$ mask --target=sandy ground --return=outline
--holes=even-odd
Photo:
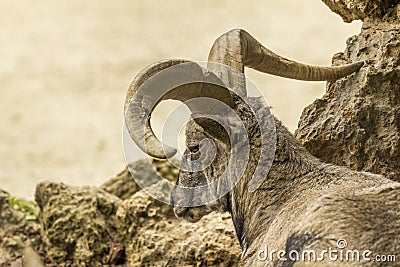
[[[123,115],[123,102],[129,82],[140,69],[155,61],[166,58],[186,58],[196,60],[206,60],[208,52],[214,40],[221,34],[233,28],[244,28],[269,48],[287,57],[312,64],[328,65],[333,54],[344,49],[346,38],[359,32],[360,23],[345,24],[320,1],[266,0],[232,1],[199,1],[157,0],[138,1],[118,0],[112,1],[96,0],[45,0],[33,2],[26,0],[0,2],[0,141],[0,187],[18,196],[32,198],[35,186],[40,181],[49,179],[77,185],[88,184],[98,185],[125,167],[121,134]],[[298,82],[249,71],[248,75],[259,87],[265,95],[275,114],[293,131],[303,108],[323,93],[325,83]],[[164,116],[157,116],[155,122],[159,130]],[[164,104],[159,114],[168,114],[169,106]],[[134,152],[137,158],[143,156]]]

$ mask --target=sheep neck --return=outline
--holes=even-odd
[[[244,254],[254,240],[263,235],[285,202],[291,198],[294,193],[292,189],[295,181],[301,179],[306,174],[310,174],[315,167],[315,165],[322,164],[321,162],[310,154],[302,147],[291,133],[276,118],[276,132],[277,136],[275,158],[267,178],[259,188],[254,192],[249,192],[248,188],[250,180],[256,164],[249,164],[244,177],[250,177],[247,179],[241,179],[238,184],[227,197],[228,209],[232,216],[237,236]],[[252,153],[257,155],[257,149],[253,148]]]

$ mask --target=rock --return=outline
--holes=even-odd
[[[40,247],[40,227],[38,219],[37,220],[38,209],[37,205],[31,201],[15,198],[5,191],[0,189],[0,266],[10,266],[12,263],[15,267],[20,261],[22,264],[21,257],[26,246],[30,245],[36,248]]]
[[[122,221],[126,221],[130,225],[127,232],[127,241],[126,248],[127,262],[128,266],[237,266],[241,252],[236,236],[230,216],[227,214],[219,214],[213,213],[206,216],[195,224],[190,223],[176,218],[171,207],[154,199],[141,190],[129,199],[125,200],[118,210],[118,215]]]
[[[144,159],[128,164],[128,168],[126,168],[115,177],[109,180],[100,187],[101,189],[122,199],[127,199],[143,187],[147,187],[158,182],[157,175],[171,181],[176,181],[179,170],[176,166],[179,166],[179,161],[175,159],[172,159],[172,164],[166,160],[160,160],[154,159],[151,161],[148,159]],[[141,186],[137,184],[136,180],[141,181]]]
[[[124,242],[124,224],[116,216],[116,211],[121,204],[122,200],[108,193],[103,190],[92,187],[75,187],[57,183],[49,182],[43,182],[37,185],[35,195],[35,199],[39,206],[41,211],[39,217],[42,227],[41,232],[41,236],[43,240],[43,245],[47,261],[58,266],[102,266],[105,264],[118,264],[120,259],[112,259],[116,262],[108,262],[112,253],[112,248],[117,244]]]
[[[322,0],[332,11],[340,15],[345,22],[350,22],[354,20],[360,20],[364,21],[367,19],[377,19],[379,20],[390,19],[393,15],[398,17],[400,15],[398,7],[399,0]]]
[[[399,166],[400,158],[400,24],[397,18],[397,22],[379,21],[364,22],[361,33],[348,39],[345,52],[335,55],[332,64],[337,65],[364,60],[368,63],[358,72],[347,77],[327,84],[327,90],[324,96],[305,108],[301,116],[296,136],[312,154],[329,163],[347,166],[355,170],[372,172],[384,175],[396,181],[400,181],[400,170]],[[343,1],[336,1],[338,6]]]
[[[142,161],[131,164],[135,167],[135,175],[142,175],[150,185],[134,194],[127,189],[120,191],[116,190],[118,185],[124,185],[123,180],[134,186],[135,182],[128,171],[122,172],[100,188],[88,187],[76,187],[50,182],[43,182],[38,185],[35,194],[35,198],[41,211],[38,217],[42,227],[41,233],[47,266],[55,265],[60,266],[103,266],[108,264],[114,266],[180,266],[185,265],[208,266],[237,266],[241,251],[238,243],[230,216],[213,213],[194,224],[176,218],[173,212],[172,207],[157,200],[145,192],[150,192],[158,197],[170,191],[173,184],[164,180],[151,184],[154,178],[148,175],[154,171],[150,163]],[[159,174],[172,180],[176,179],[177,173],[174,168],[166,161],[153,162]],[[129,198],[123,200],[105,191],[106,189],[120,196]]]

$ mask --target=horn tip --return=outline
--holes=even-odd
[[[355,62],[354,65],[356,67],[359,69],[365,65],[366,65],[366,61],[358,61],[360,62]]]

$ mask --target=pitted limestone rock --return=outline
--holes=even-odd
[[[36,189],[35,198],[41,210],[39,218],[42,226],[41,233],[46,257],[46,261],[56,264],[65,264],[67,261],[72,263],[65,266],[100,266],[103,264],[116,264],[119,259],[115,259],[116,262],[106,262],[109,258],[110,250],[114,245],[123,242],[124,224],[117,219],[115,214],[117,209],[122,202],[119,198],[104,191],[93,187],[75,187],[52,182],[41,182]]]
[[[400,170],[399,166],[400,158],[400,24],[385,22],[364,22],[361,33],[348,39],[345,52],[335,55],[333,63],[340,64],[351,61],[365,60],[367,64],[357,73],[328,84],[326,94],[304,109],[295,135],[311,153],[329,163],[348,166],[353,169],[382,174],[389,178],[399,181],[400,177]]]
[[[369,19],[378,20],[388,20],[393,19],[393,16],[396,16],[398,21],[400,13],[398,8],[399,0],[322,0],[332,11],[340,15],[345,22],[350,22],[354,20],[360,20],[364,21]]]
[[[23,262],[21,258],[24,247],[29,245],[37,248],[41,245],[40,234],[40,226],[37,217],[37,207],[35,203],[21,199],[17,199],[4,190],[0,189],[0,267],[10,266],[10,264],[15,264],[14,267],[19,265],[15,265]]]

